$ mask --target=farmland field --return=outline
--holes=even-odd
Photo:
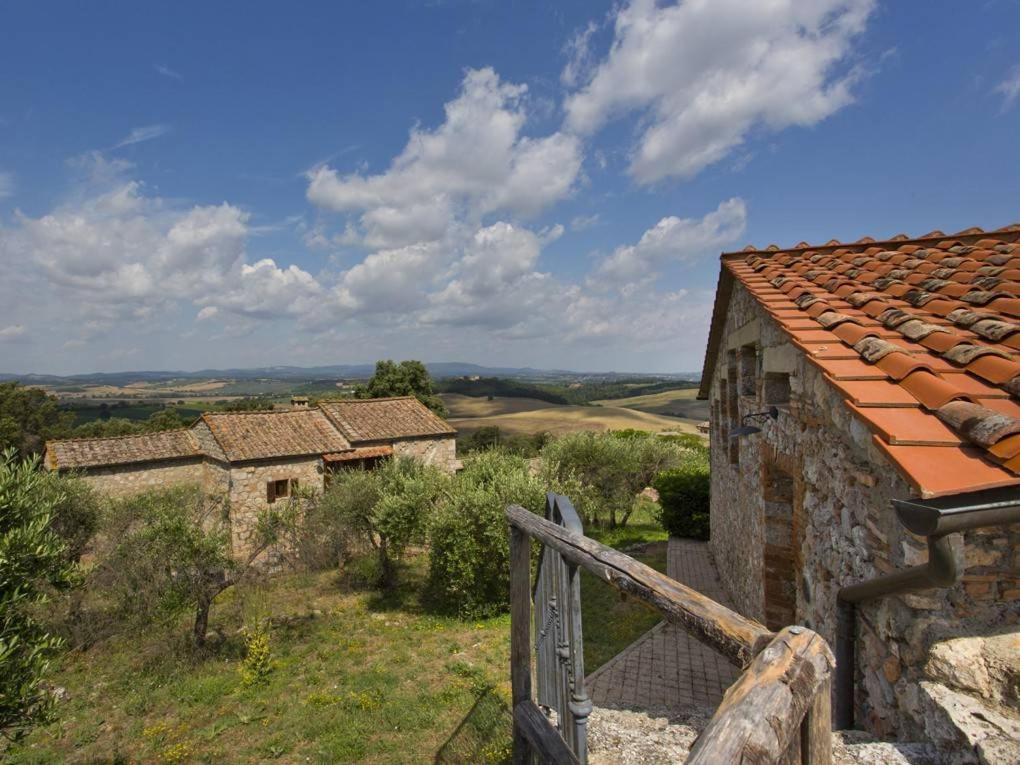
[[[688,388],[625,398],[604,400],[592,402],[603,406],[622,407],[660,415],[667,415],[697,422],[709,419],[709,402],[697,400],[697,388]]]
[[[499,427],[502,432],[513,435],[546,432],[556,435],[585,430],[617,430],[631,428],[650,431],[696,432],[693,423],[675,418],[618,406],[588,406],[558,405],[532,399],[508,398],[497,398],[492,401],[445,393],[443,397],[450,410],[450,424],[464,434],[485,427]]]

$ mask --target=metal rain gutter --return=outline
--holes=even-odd
[[[953,586],[957,582],[959,574],[948,536],[975,528],[1020,523],[1020,490],[1015,486],[927,500],[893,500],[892,504],[902,525],[913,533],[927,538],[929,553],[927,563],[841,588],[838,595],[836,654],[836,727],[843,730],[853,726],[854,667],[854,645],[856,637],[856,604],[888,596]]]

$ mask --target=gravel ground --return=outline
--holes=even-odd
[[[712,710],[693,708],[681,710],[642,712],[602,708],[595,708],[589,718],[588,729],[589,765],[673,765],[684,761],[692,745],[711,717]],[[877,742],[858,731],[836,732],[833,737],[833,765],[940,765],[942,761],[931,744]]]

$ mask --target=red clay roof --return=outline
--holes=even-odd
[[[198,441],[188,429],[180,429],[147,434],[116,437],[60,440],[48,442],[46,448],[46,462],[49,469],[66,470],[112,465],[123,465],[151,461],[201,457],[202,452]]]
[[[205,413],[201,418],[209,427],[230,462],[249,460],[340,452],[350,449],[350,445],[328,418],[318,409],[271,412]]]
[[[1020,483],[1020,289],[1020,229],[1019,225],[991,232],[972,229],[949,236],[937,231],[915,240],[899,237],[879,243],[867,237],[849,245],[833,242],[816,248],[801,244],[789,250],[748,248],[725,256],[702,386],[704,396],[711,377],[733,279],[742,284],[843,396],[849,408],[873,431],[875,442],[923,497],[934,496]]]
[[[52,469],[68,469],[203,456],[231,462],[309,455],[329,455],[331,459],[358,458],[365,456],[384,456],[393,452],[390,447],[380,447],[377,454],[359,453],[349,457],[353,442],[387,441],[426,436],[452,436],[457,432],[413,397],[354,400],[323,403],[319,408],[283,411],[222,413],[204,413],[199,422],[208,427],[215,442],[203,449],[200,440],[192,430],[179,430],[135,436],[49,441],[46,446],[46,463]]]
[[[454,435],[456,431],[445,421],[436,415],[415,398],[403,397],[368,399],[349,399],[321,403],[320,407],[352,444],[367,442],[426,436]]]
[[[337,453],[324,454],[323,459],[327,462],[344,462],[370,458],[377,458],[393,456],[393,447],[390,445],[373,446],[359,447],[345,452]]]

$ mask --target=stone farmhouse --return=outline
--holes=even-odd
[[[355,467],[370,468],[386,456],[411,456],[450,472],[456,470],[455,430],[413,397],[326,401],[313,408],[299,406],[292,410],[204,414],[189,428],[134,436],[48,441],[43,464],[50,470],[75,471],[102,493],[123,496],[153,488],[185,483],[200,484],[207,492],[225,495],[229,501],[233,550],[236,555],[246,554],[261,510],[287,497],[299,487],[322,491],[335,471]]]
[[[723,255],[700,396],[711,401],[711,549],[737,609],[773,628],[798,622],[822,634],[836,650],[837,666],[833,694],[837,728],[858,727],[903,740],[932,740],[958,762],[1013,762],[1020,752],[1020,534],[1020,225],[988,233],[974,228],[948,236],[937,230],[915,240],[901,234],[890,240],[758,248]]]

